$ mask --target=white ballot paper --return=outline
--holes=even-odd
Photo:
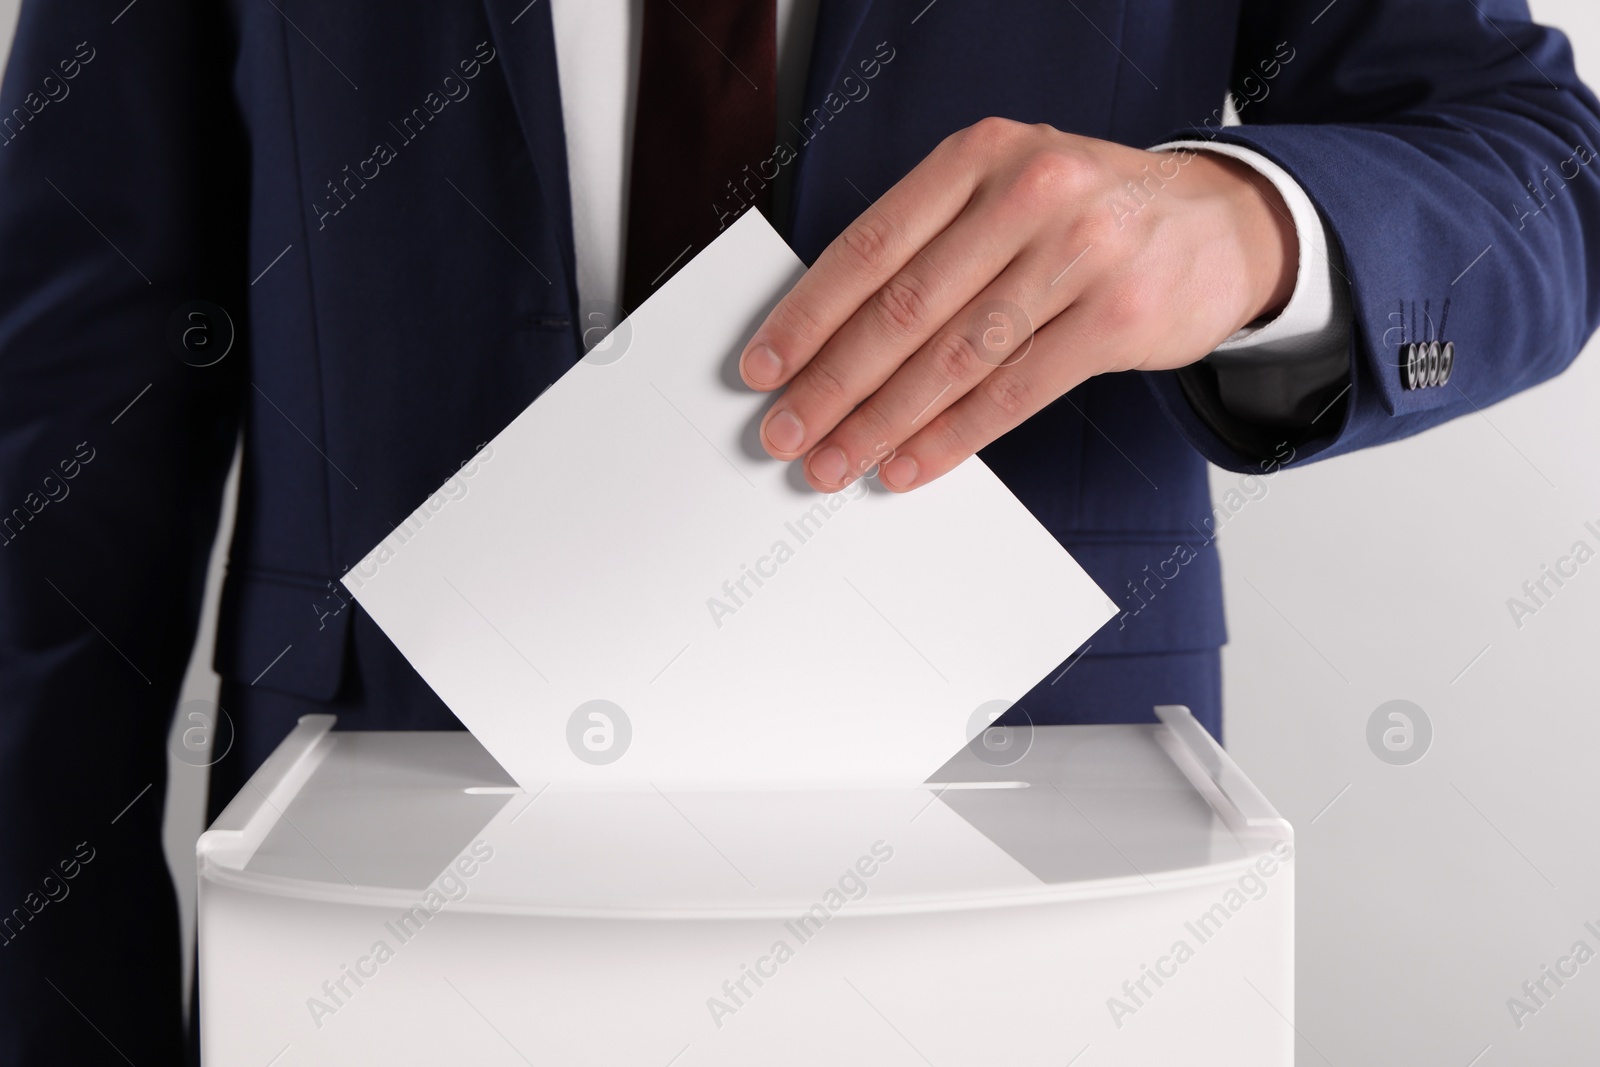
[[[1115,612],[1110,600],[984,464],[974,457],[935,482],[906,494],[891,494],[870,478],[829,496],[807,487],[796,465],[772,460],[758,445],[758,422],[773,398],[742,385],[736,359],[749,336],[804,268],[759,212],[750,211],[730,227],[509,425],[342,579],[357,600],[471,732],[526,790],[554,782],[608,787],[905,785],[920,782],[1069,655]]]

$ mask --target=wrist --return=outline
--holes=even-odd
[[[1239,326],[1275,317],[1285,309],[1295,290],[1299,269],[1299,242],[1297,230],[1286,202],[1268,177],[1243,162],[1217,154],[1197,153],[1195,161],[1214,181],[1217,193],[1226,202],[1241,247],[1243,264],[1241,301],[1244,313]]]

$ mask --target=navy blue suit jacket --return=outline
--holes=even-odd
[[[357,616],[331,583],[575,360],[581,352],[567,173],[549,5],[518,0],[363,4],[97,0],[73,4],[27,2],[0,98],[0,676],[11,747],[60,714],[163,723],[186,665],[229,453],[242,427],[244,474],[214,663],[227,680],[309,701],[331,701],[348,686]],[[1596,326],[1600,181],[1589,172],[1600,119],[1561,34],[1531,23],[1522,0],[1129,0],[825,3],[819,15],[786,234],[806,261],[949,133],[994,114],[1139,146],[1196,135],[1247,145],[1277,161],[1307,189],[1334,233],[1351,287],[1350,388],[1308,434],[1277,444],[1212,430],[1205,372],[1107,375],[1091,380],[986,450],[983,457],[1127,612],[1096,635],[1076,680],[1029,697],[1035,718],[1053,718],[1066,700],[1114,711],[1155,656],[1214,655],[1225,638],[1205,462],[1260,473],[1399,438],[1490,404],[1561,371]],[[1400,344],[1442,335],[1459,353],[1449,386],[1406,391],[1396,362]],[[1231,89],[1247,125],[1222,129],[1220,104]],[[155,745],[90,730],[81,746]]]

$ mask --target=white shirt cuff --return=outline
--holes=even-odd
[[[1296,230],[1299,250],[1295,289],[1281,313],[1267,322],[1249,324],[1225,340],[1208,358],[1212,363],[1237,362],[1260,355],[1293,356],[1343,356],[1347,348],[1351,322],[1349,291],[1335,243],[1307,193],[1286,171],[1259,153],[1237,145],[1207,141],[1183,140],[1157,146],[1150,151],[1186,149],[1225,155],[1246,164],[1270,180],[1286,203]]]

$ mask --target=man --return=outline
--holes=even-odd
[[[225,470],[242,427],[244,469],[215,661],[238,739],[213,774],[215,812],[303,712],[334,711],[345,728],[448,728],[456,723],[364,615],[337,595],[335,579],[577,358],[608,303],[634,306],[739,211],[765,208],[813,269],[755,333],[740,365],[751,387],[783,391],[763,425],[764,444],[825,490],[878,468],[890,488],[912,492],[977,450],[1125,610],[1021,703],[1035,721],[1127,720],[1179,701],[1220,730],[1218,649],[1225,638],[1204,461],[1257,474],[1398,438],[1501,399],[1562,370],[1595,327],[1600,188],[1590,173],[1600,113],[1559,34],[1532,24],[1521,0],[914,2],[725,5],[647,0],[645,12],[555,1],[385,5],[116,0],[25,5],[0,103],[0,811],[0,990],[0,1063],[172,1063],[180,1056],[177,925],[160,843],[165,734],[192,640]],[[1223,128],[1223,100],[1246,122]]]

